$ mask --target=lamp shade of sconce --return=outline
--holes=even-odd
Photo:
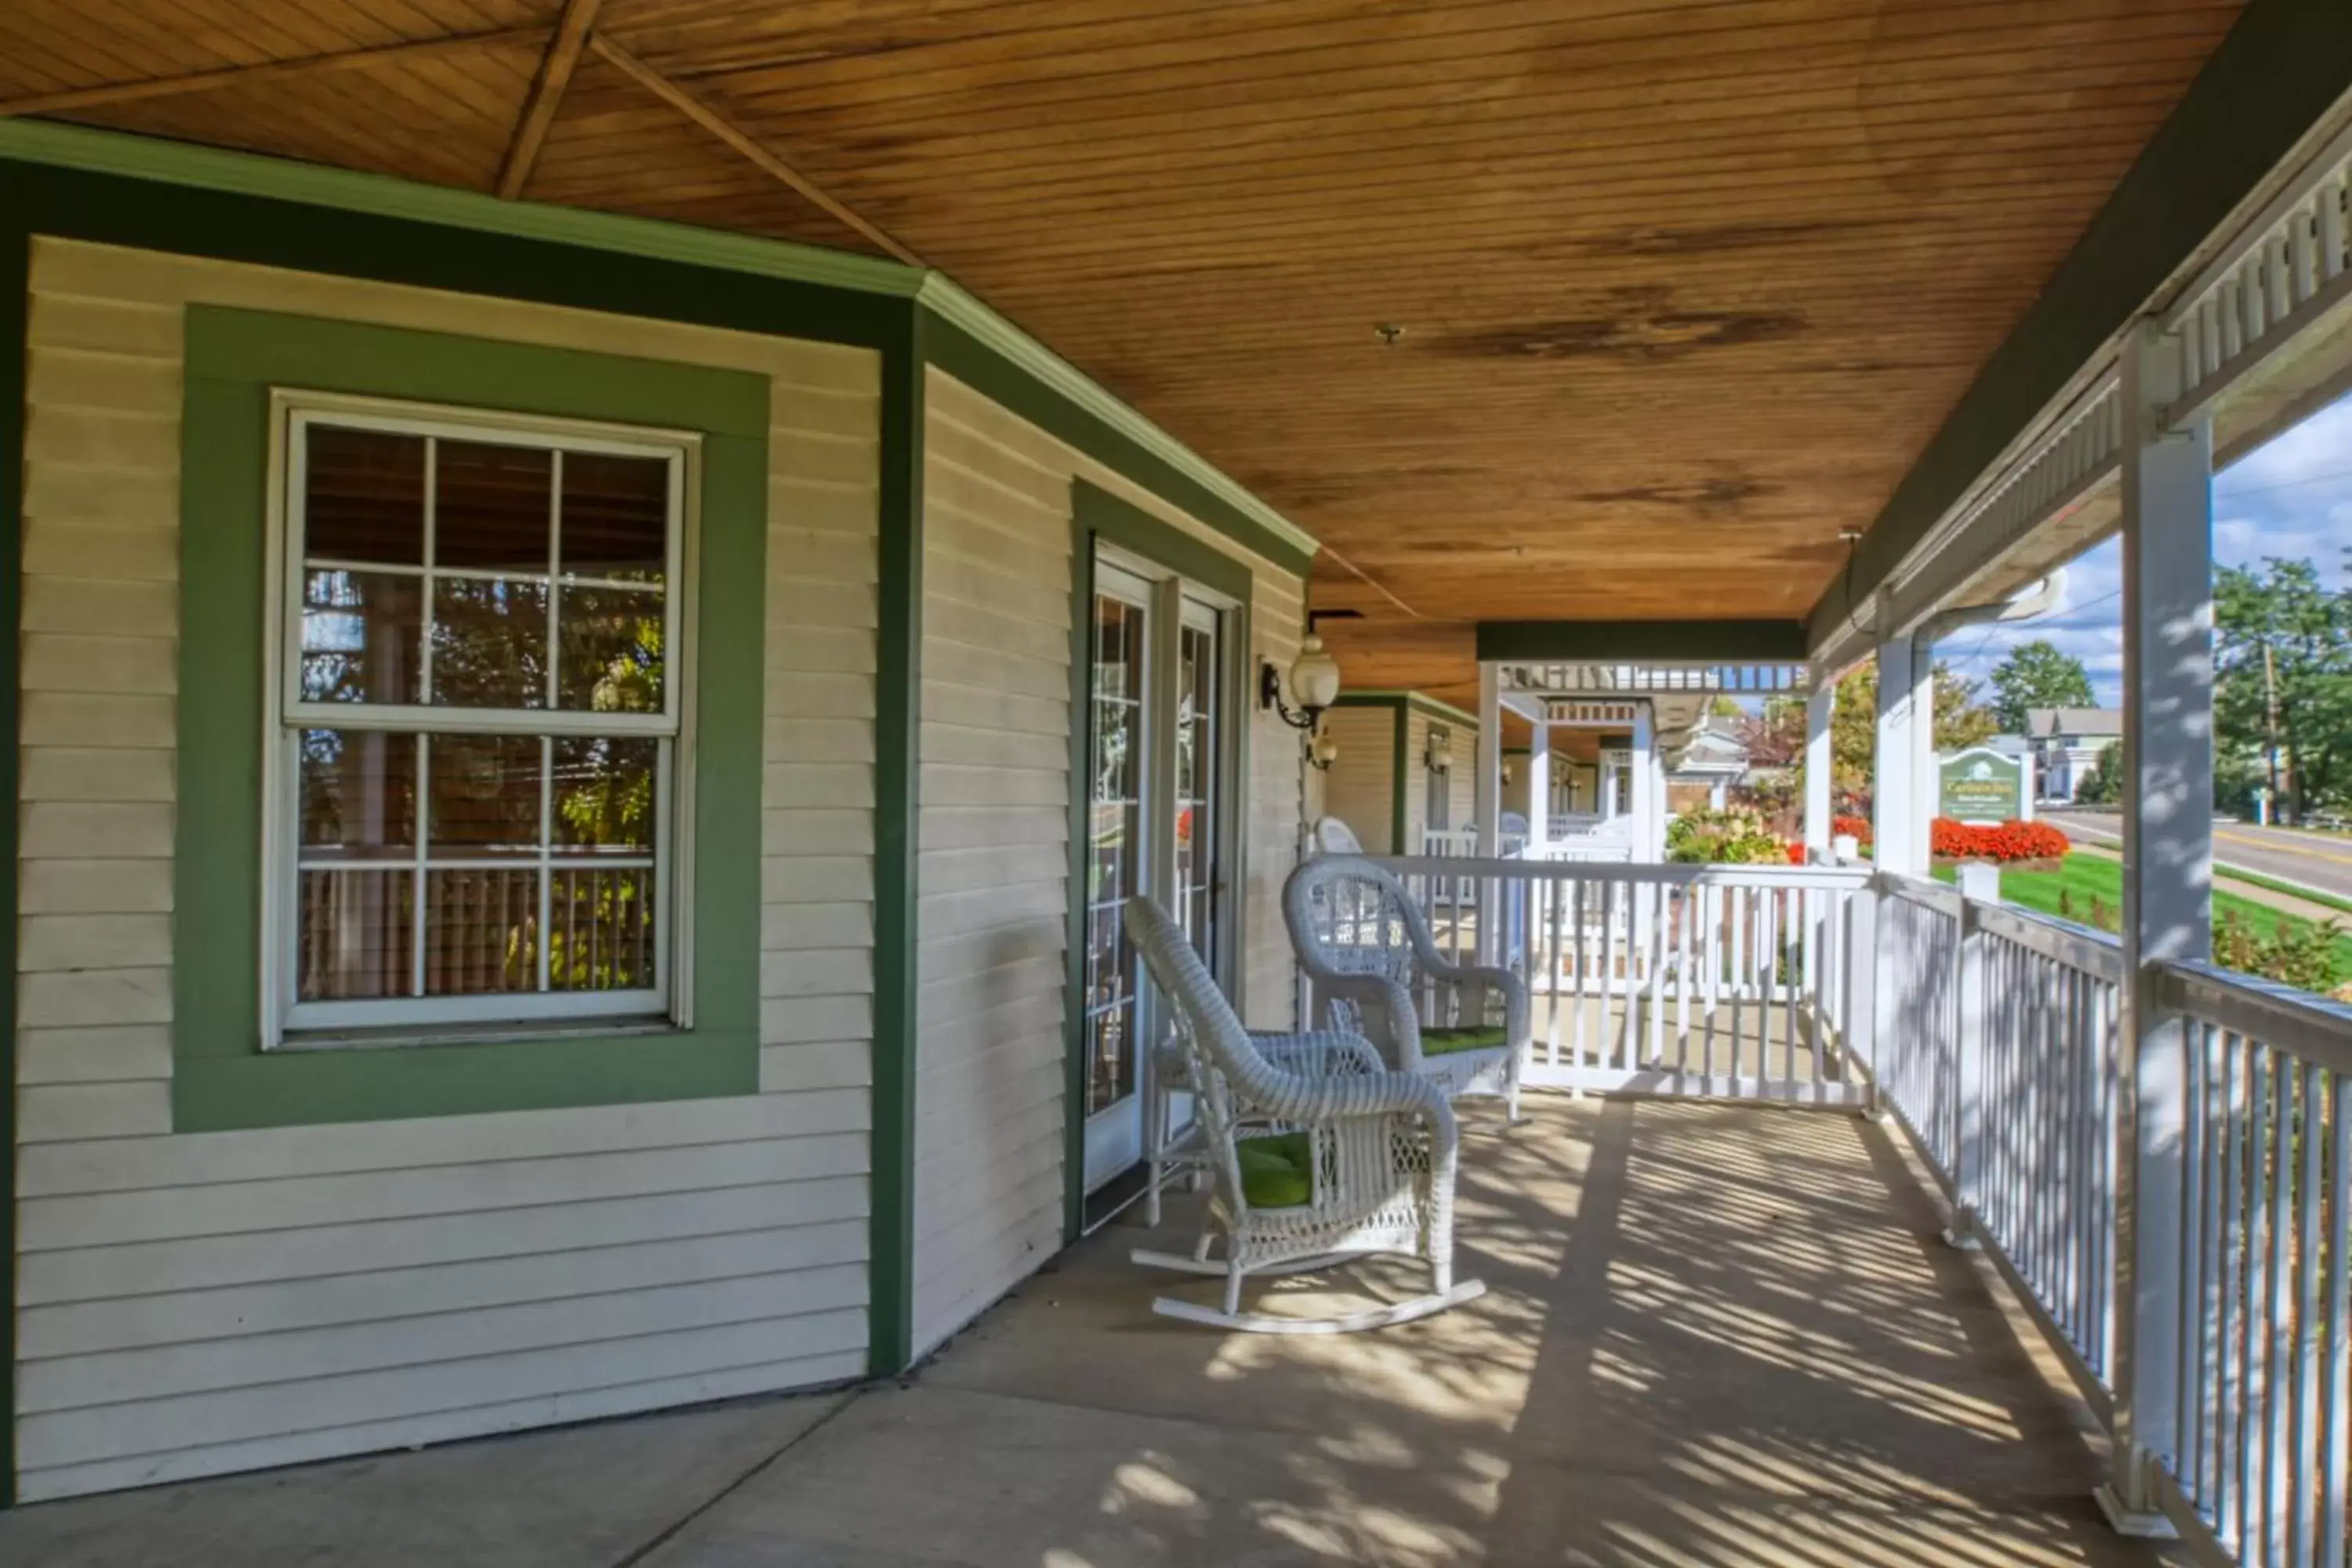
[[[1340,673],[1336,660],[1327,652],[1319,637],[1310,632],[1304,639],[1286,681],[1283,673],[1270,661],[1262,662],[1259,684],[1260,708],[1274,711],[1293,728],[1313,731],[1321,713],[1332,705],[1340,691]],[[1285,700],[1285,686],[1299,706],[1295,712]]]
[[[1441,731],[1433,731],[1429,737],[1426,760],[1429,772],[1450,772],[1454,760],[1450,736]]]
[[[1310,632],[1304,639],[1290,673],[1289,683],[1294,699],[1309,711],[1330,708],[1340,690],[1340,672],[1337,662],[1326,649],[1320,637]]]
[[[1318,731],[1314,736],[1307,748],[1307,761],[1319,771],[1328,771],[1337,760],[1339,750],[1337,743],[1328,734]]]
[[[1507,758],[1501,763],[1500,773],[1501,782],[1507,786],[1516,783],[1516,763]]]

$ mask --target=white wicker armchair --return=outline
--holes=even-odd
[[[1421,909],[1395,876],[1359,857],[1322,856],[1301,862],[1285,885],[1283,910],[1293,945],[1310,984],[1316,1019],[1355,1027],[1379,1047],[1390,1067],[1429,1079],[1449,1097],[1500,1096],[1513,1122],[1518,1121],[1521,1069],[1531,1026],[1527,985],[1503,969],[1454,964],[1440,952]]]
[[[1138,1250],[1137,1263],[1224,1278],[1223,1310],[1169,1297],[1153,1303],[1160,1314],[1226,1328],[1262,1332],[1343,1332],[1413,1321],[1484,1294],[1483,1282],[1453,1279],[1453,1214],[1458,1154],[1456,1124],[1442,1094],[1423,1079],[1390,1071],[1365,1040],[1338,1032],[1280,1037],[1249,1035],[1173,921],[1149,900],[1136,897],[1127,904],[1128,929],[1170,1007],[1197,1097],[1196,1112],[1213,1181],[1207,1220],[1192,1256]],[[1310,1272],[1368,1255],[1393,1253],[1423,1258],[1433,1273],[1430,1293],[1369,1311],[1328,1318],[1274,1317],[1240,1310],[1241,1286],[1251,1276]]]

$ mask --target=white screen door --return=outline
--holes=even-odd
[[[1227,911],[1223,867],[1228,687],[1223,612],[1173,577],[1154,578],[1104,559],[1097,563],[1092,620],[1081,1045],[1085,1054],[1085,1187],[1091,1193],[1145,1157],[1151,1065],[1146,1044],[1166,1032],[1145,987],[1139,956],[1129,942],[1122,904],[1130,895],[1148,893],[1171,912],[1213,972],[1221,972]],[[1170,1107],[1173,1127],[1189,1120],[1188,1105]]]

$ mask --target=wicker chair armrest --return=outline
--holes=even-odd
[[[1307,1076],[1376,1075],[1389,1071],[1386,1061],[1368,1040],[1354,1033],[1338,1030],[1325,1030],[1298,1034],[1278,1033],[1253,1033],[1252,1039],[1259,1051],[1274,1067]]]
[[[1319,1004],[1340,998],[1358,1005],[1362,1035],[1382,1057],[1384,1066],[1406,1072],[1418,1072],[1423,1063],[1418,1011],[1412,994],[1403,984],[1385,975],[1327,972],[1328,977],[1317,980],[1312,990]]]

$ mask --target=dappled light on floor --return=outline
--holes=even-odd
[[[1603,1102],[1537,1095],[1517,1127],[1481,1105],[1465,1114],[1456,1269],[1489,1293],[1439,1316],[1373,1332],[1331,1336],[1233,1335],[1155,1317],[1150,1304],[1165,1290],[1210,1300],[1218,1286],[1138,1269],[1131,1248],[1187,1247],[1198,1200],[1179,1197],[1159,1234],[1118,1223],[1053,1261],[910,1377],[805,1414],[786,1446],[678,1510],[677,1526],[628,1560],[634,1568],[1163,1568],[1325,1564],[1420,1568],[2041,1568],[2155,1563],[2148,1550],[2109,1534],[2089,1500],[2097,1468],[2043,1363],[2023,1347],[1970,1259],[1940,1243],[1935,1215],[1884,1128],[1845,1115],[1691,1102]],[[565,1523],[629,1489],[593,1467],[625,1465],[633,1429],[673,1447],[709,1420],[770,1422],[808,1400],[583,1430],[566,1451]],[[1247,1303],[1270,1314],[1323,1315],[1407,1298],[1426,1287],[1414,1266],[1381,1262],[1252,1286]],[[197,1567],[299,1557],[322,1537],[295,1531],[276,1557],[173,1555],[194,1516],[164,1492],[141,1538],[161,1555],[114,1554],[103,1531],[32,1561]],[[222,1509],[219,1540],[261,1541],[235,1501],[257,1478],[190,1489],[185,1507]],[[620,1560],[615,1554],[481,1555],[436,1550],[454,1568]],[[455,1449],[346,1467],[345,1475],[447,1473]],[[383,1544],[334,1556],[346,1568],[412,1562],[395,1526]],[[488,1462],[557,1440],[554,1434],[478,1447]],[[145,1506],[90,1499],[92,1510]]]
[[[1151,1317],[1149,1301],[1163,1290],[1209,1299],[1215,1282],[1169,1281],[1127,1262],[1135,1246],[1183,1247],[1194,1210],[1180,1199],[1160,1235],[1118,1224],[1071,1253],[945,1350],[908,1389],[860,1403],[819,1437],[837,1466],[776,1480],[771,1518],[903,1559],[1043,1568],[1209,1563],[1553,1564],[1705,1568],[1959,1568],[2155,1561],[2105,1531],[2089,1500],[2095,1468],[2061,1404],[1963,1257],[1948,1250],[1882,1129],[1846,1116],[1712,1105],[1536,1100],[1517,1128],[1475,1107],[1466,1115],[1457,1270],[1487,1282],[1487,1296],[1411,1326],[1346,1337],[1223,1334]],[[1412,1266],[1384,1262],[1252,1286],[1248,1300],[1267,1314],[1322,1315],[1401,1299],[1424,1287]]]

